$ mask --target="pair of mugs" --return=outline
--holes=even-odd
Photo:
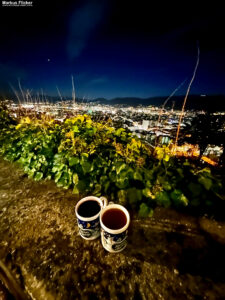
[[[108,203],[107,199],[104,196],[99,198],[94,196],[90,196],[82,199],[76,204],[75,210],[79,231],[81,237],[87,240],[92,240],[97,238],[101,235],[101,241],[104,248],[108,251],[113,253],[122,251],[126,247],[127,243],[128,225],[129,227],[130,219],[129,213],[126,208],[120,205],[116,204],[112,202]]]

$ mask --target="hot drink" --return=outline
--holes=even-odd
[[[105,226],[110,229],[115,230],[123,228],[126,224],[127,223],[127,219],[125,213],[120,209],[116,208],[112,208],[105,211],[102,217],[102,221]]]
[[[101,208],[99,202],[98,202],[94,200],[89,200],[80,204],[80,206],[78,208],[78,213],[81,217],[88,218],[97,215],[100,211]]]

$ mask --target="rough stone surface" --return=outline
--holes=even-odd
[[[152,219],[146,220],[139,220],[132,215],[129,233],[129,242],[126,250],[118,254],[110,254],[103,249],[100,239],[89,241],[83,240],[79,235],[74,210],[75,205],[78,200],[71,191],[57,188],[53,182],[49,181],[35,182],[27,177],[15,164],[11,164],[0,159],[0,258],[8,267],[21,287],[27,291],[31,298],[43,300],[72,299],[136,299],[220,299],[224,298],[225,284],[224,236],[225,228],[224,223],[182,215],[172,210],[157,209]]]

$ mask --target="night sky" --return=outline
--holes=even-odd
[[[133,1],[115,0],[96,1],[92,0],[74,1],[43,1],[33,0],[33,7],[0,7],[0,94],[3,95],[10,91],[10,83],[18,90],[18,78],[23,89],[29,89],[41,93],[41,89],[48,95],[57,95],[56,85],[63,96],[71,96],[71,75],[74,76],[76,95],[90,99],[101,97],[110,99],[116,97],[141,97],[164,96],[168,95],[186,79],[185,83],[176,95],[185,94],[188,83],[192,75],[196,60],[198,42],[200,49],[200,62],[196,77],[191,89],[191,94],[225,94],[225,54],[224,9],[213,0],[208,3],[204,1],[202,5],[182,0],[179,5],[172,1]]]

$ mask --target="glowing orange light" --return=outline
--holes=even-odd
[[[208,163],[214,166],[218,165],[217,164],[216,162],[205,156],[203,156],[202,159],[203,160]]]
[[[199,157],[200,154],[199,147],[198,145],[187,144],[183,144],[185,145],[179,146],[172,145],[171,148],[171,154],[175,156],[194,157]],[[216,162],[209,158],[205,156],[202,156],[201,159],[206,162],[214,166],[218,165],[217,164]]]

